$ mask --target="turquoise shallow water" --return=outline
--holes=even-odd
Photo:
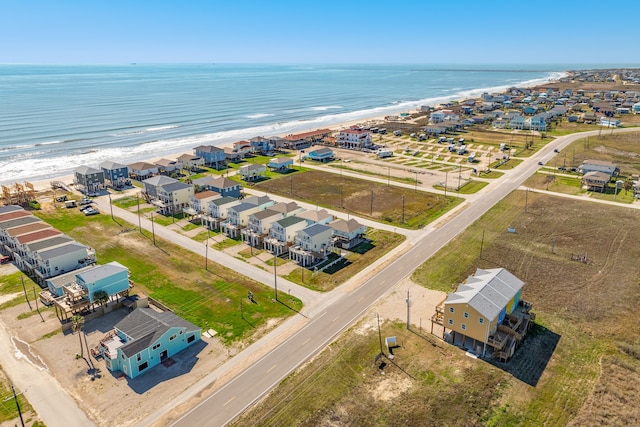
[[[419,106],[450,98],[459,98],[516,85],[537,83],[558,76],[567,66],[503,66],[348,65],[240,65],[218,64],[180,65],[128,65],[118,66],[60,66],[0,65],[0,183],[41,179],[68,173],[77,166],[83,164],[95,166],[106,159],[124,163],[181,151],[190,152],[194,146],[204,143],[219,144],[260,135],[286,134],[374,116],[413,110]]]

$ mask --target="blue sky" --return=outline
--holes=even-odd
[[[452,0],[356,1],[342,0],[300,1],[139,0],[83,1],[69,0],[3,0],[0,4],[0,63],[80,64],[229,62],[234,63],[450,63],[470,64],[485,63],[601,64],[640,63],[640,50],[634,21],[640,16],[640,0],[607,2],[590,0],[572,1],[507,1],[497,0],[460,1]]]

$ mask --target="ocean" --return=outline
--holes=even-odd
[[[284,135],[372,117],[415,110],[419,106],[478,95],[486,91],[498,91],[512,86],[531,85],[560,77],[564,68],[537,65],[526,66],[332,65],[237,65],[227,64],[161,65],[128,64],[116,66],[0,65],[0,184],[47,179],[68,174],[79,165],[96,167],[106,159],[125,164],[180,152],[192,152],[193,147],[203,144],[222,144],[258,136]]]

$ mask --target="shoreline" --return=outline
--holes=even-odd
[[[481,88],[464,91],[468,96],[463,96],[459,93],[449,96],[430,98],[432,102],[425,102],[420,105],[435,106],[442,102],[457,101],[472,98],[477,99],[483,92],[498,93],[504,93],[511,87],[533,88],[542,86],[569,75],[570,71],[566,71],[554,72],[545,79],[536,79],[513,85],[504,85],[485,88]],[[237,139],[232,142],[210,142],[194,143],[191,149],[177,150],[161,156],[125,161],[114,159],[108,159],[117,163],[130,164],[136,162],[144,162],[153,163],[163,158],[174,159],[185,153],[193,153],[193,148],[198,145],[213,145],[222,149],[232,147],[234,142],[244,140],[258,136],[273,136],[284,137],[288,135],[307,132],[315,130],[319,127],[311,127],[294,132],[266,135],[254,135]],[[386,116],[392,116],[414,110],[400,107],[403,103],[399,103],[397,110],[385,112],[384,115],[377,115],[343,121],[318,128],[327,128],[334,132],[359,124],[370,122],[384,122]],[[66,184],[72,183],[74,175],[72,169],[69,173],[33,180],[9,181],[0,180],[0,184],[7,186],[12,186],[16,183],[30,182],[37,193],[51,189],[51,181],[60,181]],[[102,161],[98,161],[98,164],[85,164],[97,168]],[[206,136],[206,134],[194,136],[194,138]],[[405,104],[416,103],[417,102],[413,101]],[[558,75],[553,78],[554,73]]]

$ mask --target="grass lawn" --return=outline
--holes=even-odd
[[[21,272],[16,272],[8,275],[2,276],[2,280],[0,283],[0,295],[14,294],[19,292],[21,294],[14,298],[0,305],[0,310],[9,307],[15,306],[20,304],[26,302],[22,285],[23,281],[30,301],[33,301],[33,289],[35,288],[37,293],[42,289],[30,278]]]
[[[289,179],[270,180],[262,182],[256,185],[256,189],[300,200],[320,206],[352,213],[367,218],[405,228],[416,229],[421,228],[461,202],[463,200],[455,197],[447,197],[446,204],[443,196],[431,193],[377,183],[345,176],[338,180],[335,174],[316,170],[312,170],[301,174],[297,174]],[[404,212],[404,223],[402,220]]]
[[[170,242],[156,238],[158,246],[154,246],[148,232],[143,235],[136,231],[121,232],[136,228],[124,222],[122,228],[113,222],[110,217],[102,215],[87,217],[74,210],[58,209],[49,209],[36,214],[61,231],[95,249],[100,263],[118,261],[129,269],[135,286],[132,292],[143,292],[167,305],[180,316],[203,328],[213,328],[227,344],[246,338],[251,339],[252,334],[270,319],[290,316],[296,312],[281,304],[271,302],[272,290],[210,260],[206,272],[204,258],[183,249]],[[253,293],[258,304],[245,304],[243,319],[239,313],[240,299],[246,298],[249,289]],[[288,305],[296,310],[301,308],[300,300],[292,300]]]
[[[140,203],[143,204],[145,203],[145,199],[141,200],[140,201],[138,197],[127,196],[116,199],[112,199],[112,204],[120,208],[129,210],[129,208],[136,206]]]

